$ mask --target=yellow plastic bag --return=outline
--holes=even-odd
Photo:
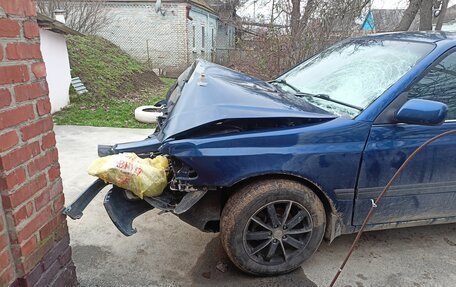
[[[149,158],[143,159],[132,153],[124,153],[120,154],[114,155],[99,158],[93,161],[88,170],[89,174],[100,178],[105,181],[130,191],[142,199],[145,196],[149,197],[158,196],[163,192],[167,184],[167,178],[166,171],[168,167],[168,161],[166,157],[162,156],[158,156],[152,159]]]

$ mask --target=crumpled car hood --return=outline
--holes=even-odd
[[[287,93],[278,91],[274,86],[269,83],[235,71],[219,65],[200,60],[185,72],[185,79],[179,78],[175,93],[168,100],[168,113],[165,120],[162,124],[159,138],[164,140],[191,129],[209,123],[229,119],[283,118],[332,119],[337,117],[322,109],[311,104],[303,99]]]

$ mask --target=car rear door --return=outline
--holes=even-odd
[[[387,183],[405,160],[414,150],[428,139],[445,131],[456,129],[456,54],[453,49],[441,57],[404,93],[398,97],[382,115],[378,118],[373,126],[363,155],[356,195],[353,221],[353,225],[361,225],[368,211],[372,205],[372,199],[376,199]],[[441,219],[443,221],[456,216],[456,136],[448,136],[437,141],[426,148],[412,161],[399,177],[383,199],[369,223],[374,224],[385,224],[408,221]],[[426,126],[396,123],[389,120],[387,114],[393,114],[406,100],[415,98],[431,100],[443,102],[449,106],[447,121],[440,126]]]

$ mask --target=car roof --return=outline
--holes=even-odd
[[[418,31],[414,32],[391,32],[387,33],[371,34],[360,38],[368,38],[366,39],[372,38],[386,40],[411,41],[418,42],[430,43],[445,42],[456,42],[456,33],[452,32],[436,31]]]

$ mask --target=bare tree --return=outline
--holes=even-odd
[[[437,22],[435,28],[435,30],[441,30],[448,6],[449,2],[448,0],[442,0],[440,10],[438,16]]]
[[[433,5],[434,0],[423,0],[421,1],[420,12],[420,28],[419,28],[421,31],[432,30],[432,23],[433,11],[432,13]]]
[[[409,29],[417,14],[417,13],[420,9],[421,4],[422,0],[410,0],[409,4],[406,10],[405,10],[400,22],[396,28],[395,27],[395,31],[405,31],[409,30]]]
[[[291,31],[290,31],[292,51],[293,51],[292,57],[296,60],[301,58],[301,51],[300,49],[303,38],[303,33],[307,26],[311,16],[314,12],[316,8],[316,4],[314,0],[308,0],[304,8],[304,12],[301,16],[301,0],[291,0],[292,9],[290,15],[290,25]]]
[[[441,30],[447,9],[449,0],[410,0],[407,8],[404,12],[403,16],[395,31],[407,31],[410,27],[419,11],[420,21],[419,29],[422,31],[432,30],[433,26],[433,18],[438,16],[436,25],[434,30]]]
[[[66,14],[66,25],[84,34],[96,34],[101,29],[105,27],[111,23],[111,20],[108,16],[108,10],[106,9],[105,0],[79,0],[75,1],[67,0],[37,0],[37,5],[39,12],[51,17],[53,17],[54,10],[64,10]]]
[[[361,13],[371,0],[329,0],[321,1],[309,0],[305,1],[299,0],[276,0],[277,3],[286,2],[290,3],[289,8],[285,13],[289,15],[289,22],[290,60],[290,64],[293,65],[305,58],[317,52],[338,40],[352,35],[356,26],[355,20],[361,16]],[[282,7],[287,7],[287,5],[282,5]]]
[[[241,28],[243,32],[238,43],[238,49],[231,54],[229,62],[225,64],[265,79],[273,77],[288,69],[304,59],[322,50],[335,42],[359,33],[359,25],[355,20],[360,18],[362,13],[370,2],[370,0],[278,0],[269,0],[273,5],[270,15],[263,17],[267,22],[262,22],[257,18],[258,23],[248,19]]]

